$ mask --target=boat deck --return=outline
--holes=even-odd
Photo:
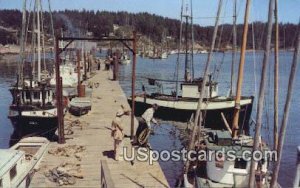
[[[113,73],[101,70],[93,77],[88,81],[100,84],[98,88],[94,88],[92,96],[92,109],[88,114],[78,118],[69,114],[65,115],[65,128],[66,130],[71,121],[78,120],[81,122],[81,126],[72,126],[72,135],[66,135],[66,144],[61,145],[54,142],[50,144],[48,152],[41,161],[39,169],[35,174],[32,180],[30,187],[56,187],[59,185],[49,180],[45,175],[48,171],[64,163],[74,163],[76,167],[80,167],[79,177],[74,185],[63,185],[69,187],[157,187],[170,187],[157,161],[152,166],[147,162],[140,162],[136,160],[132,162],[122,161],[115,161],[113,158],[113,140],[111,137],[111,123],[115,115],[121,104],[129,108],[126,97],[121,88],[118,82],[110,81]],[[71,147],[75,145],[84,147],[83,152],[76,155],[65,156],[53,155],[51,151],[55,150],[59,147]],[[124,117],[125,135],[130,135],[130,116]],[[125,137],[124,142],[125,147],[131,148],[130,139]],[[137,122],[134,124],[136,129]]]

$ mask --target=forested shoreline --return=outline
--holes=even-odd
[[[66,10],[64,11],[56,11],[52,12],[53,16],[54,26],[55,33],[60,33],[61,30],[80,33],[91,32],[96,36],[107,36],[114,31],[114,25],[123,26],[123,28],[127,28],[138,31],[142,35],[150,39],[155,43],[160,43],[164,41],[166,37],[173,38],[175,42],[178,42],[180,27],[180,21],[178,20],[147,13],[110,12],[106,11],[90,11],[84,10],[80,11],[76,10]],[[0,42],[2,45],[9,44],[17,44],[22,20],[22,13],[18,10],[0,10]],[[291,48],[294,43],[297,25],[289,23],[282,24],[279,24],[280,44],[280,48]],[[194,32],[195,42],[205,47],[209,46],[212,37],[213,27],[209,26],[203,27],[199,25],[194,25]],[[232,24],[224,24],[219,27],[218,37],[217,40],[220,48],[232,44]],[[253,22],[255,45],[257,49],[262,49],[264,45],[266,23],[258,22]],[[241,43],[243,25],[238,23],[237,28],[237,40],[238,47]],[[45,12],[44,17],[47,32],[50,33],[51,28],[49,12]],[[248,48],[252,48],[253,46],[252,34],[248,34]],[[249,27],[249,32],[252,33],[252,23]]]

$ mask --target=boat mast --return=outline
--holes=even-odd
[[[36,0],[37,8],[37,41],[38,45],[37,43],[38,60],[37,71],[38,69],[37,76],[38,82],[42,81],[41,80],[41,39],[40,22],[40,0]]]
[[[17,83],[17,87],[23,84],[23,65],[25,57],[24,58],[25,48],[26,42],[25,44],[25,39],[26,17],[26,0],[23,0],[23,4],[22,21],[22,26],[20,42],[20,62],[18,66],[18,74]]]
[[[278,142],[278,86],[279,72],[278,68],[279,68],[279,35],[278,16],[278,0],[275,0],[274,18],[275,20],[275,50],[274,57],[275,61],[274,70],[274,150],[277,150]]]
[[[194,147],[195,139],[197,130],[197,126],[199,130],[201,129],[202,117],[201,109],[204,96],[204,90],[207,80],[209,70],[209,66],[211,62],[213,52],[215,47],[215,43],[218,30],[219,20],[222,8],[223,0],[219,0],[217,15],[215,22],[214,30],[212,40],[205,67],[202,83],[201,82],[200,96],[198,101],[196,113],[194,123],[193,132],[192,130],[191,140],[189,144],[188,149],[189,151],[193,149]],[[185,172],[186,174],[189,168],[190,162],[188,159],[185,166]]]
[[[234,95],[233,94],[233,90],[234,74],[234,67],[236,60],[236,55],[237,39],[236,22],[237,16],[237,12],[236,8],[237,0],[234,0],[233,15],[233,41],[232,52],[232,56],[231,73],[231,81],[230,96]]]
[[[182,0],[181,7],[180,20],[181,18],[180,23],[180,29],[179,44],[177,56],[176,69],[176,99],[178,99],[179,85],[179,68],[180,56],[180,52],[182,44],[182,26],[183,20],[182,22],[183,14],[183,8],[184,0]]]
[[[186,4],[186,11],[184,16],[186,21],[185,26],[185,73],[184,78],[186,82],[190,82],[191,80],[190,69],[188,56],[189,56],[188,48],[189,50],[188,41],[188,21],[189,17],[188,12],[188,4]]]
[[[191,73],[192,71],[191,77],[191,81],[195,80],[194,79],[194,33],[193,18],[193,9],[192,0],[190,0],[190,8],[191,13],[190,17],[191,21],[191,36],[192,34],[191,38],[192,36],[191,52],[191,71],[192,69]]]
[[[251,0],[247,0],[246,5],[246,7],[244,19],[243,36],[242,40],[241,53],[238,76],[237,84],[236,93],[235,105],[233,118],[232,133],[232,137],[236,139],[239,128],[238,121],[239,123],[240,104],[241,94],[243,79],[244,68],[245,60],[245,55],[247,43],[248,27],[248,20],[250,12],[250,10]]]
[[[287,95],[284,110],[283,118],[281,124],[279,137],[277,151],[277,159],[273,172],[271,183],[271,188],[275,188],[277,183],[278,175],[280,167],[280,162],[281,162],[283,146],[285,138],[286,129],[288,121],[289,111],[292,96],[294,87],[294,81],[295,81],[297,65],[299,64],[299,60],[298,60],[300,52],[300,21],[298,24],[297,36],[297,40],[295,44],[295,49],[293,58],[293,62],[291,68],[289,81],[288,86]]]
[[[268,21],[267,34],[266,43],[263,61],[262,67],[262,71],[260,87],[259,94],[257,111],[256,122],[255,134],[253,148],[252,152],[253,152],[257,151],[260,143],[261,131],[262,123],[262,119],[264,103],[265,86],[267,73],[267,66],[269,62],[270,47],[271,43],[272,27],[273,9],[275,0],[269,0]],[[250,172],[249,185],[250,187],[254,187],[255,183],[255,170],[257,162],[252,157]]]

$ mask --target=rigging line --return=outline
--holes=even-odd
[[[255,103],[254,108],[256,112],[257,110],[257,101],[256,97],[258,96],[257,91],[257,84],[256,69],[256,52],[255,37],[255,30],[253,21],[251,25],[252,27],[252,43],[253,47],[252,45],[253,51],[252,49],[253,64],[253,68],[254,84],[254,91]]]
[[[54,28],[53,17],[51,7],[50,0],[48,0],[49,10],[51,25],[51,29],[53,40],[53,42],[55,37]]]
[[[219,74],[223,64],[224,64],[225,59],[225,55],[226,55],[223,51],[223,54],[221,58],[221,62],[220,62],[219,66],[215,66],[214,73],[212,73],[216,75],[215,78],[212,79],[217,80],[219,76]],[[231,32],[231,34],[229,38],[225,44],[226,46],[230,44],[231,39],[233,39],[234,31],[234,27],[232,27]],[[221,35],[222,37],[222,33],[221,31]],[[223,26],[222,29],[223,31]],[[220,42],[219,45],[220,47]]]
[[[45,35],[46,35],[44,31],[44,23],[43,10],[42,3],[40,3],[40,7],[41,11],[40,10],[41,20],[42,36],[43,37],[42,41],[43,55],[43,63],[44,71],[48,70],[47,69],[46,66],[46,62],[44,61],[46,61],[45,46]]]
[[[194,17],[194,19],[215,19],[218,17],[212,17],[214,16],[210,17]],[[228,18],[232,18],[232,16],[224,17],[226,16],[222,17],[219,17],[219,19]]]
[[[224,61],[225,54],[224,51],[221,58],[220,57],[220,62],[219,67],[216,62],[216,64],[212,75],[214,80],[217,80],[218,78],[218,74],[222,65]],[[222,38],[224,26],[224,21],[223,19],[221,26],[220,32],[218,37],[218,41],[217,48],[220,52],[220,49]],[[226,1],[224,11],[224,17],[226,14],[226,10],[228,1]],[[213,58],[215,58],[214,56]]]
[[[36,57],[35,49],[36,45],[35,47],[36,39],[35,33],[36,27],[36,13],[35,15],[36,9],[36,0],[32,0],[34,1],[33,6],[33,10],[32,15],[33,13],[32,29],[32,33],[31,50],[31,69],[30,78],[32,78],[34,76],[35,72],[35,65],[36,65],[35,61]]]
[[[26,25],[25,38],[25,45],[26,47],[28,37],[29,29],[31,15],[30,11],[29,13],[28,11],[27,24],[24,25]],[[29,11],[31,9],[32,5],[32,1],[30,1],[29,7]]]
[[[18,75],[21,79],[22,84],[23,82],[23,67],[24,59],[25,45],[27,44],[24,44],[24,36],[26,31],[25,30],[25,25],[24,25],[26,22],[26,0],[24,0],[23,3],[22,21],[22,27],[20,39],[20,46],[21,44],[20,51],[20,61],[18,67]],[[18,83],[19,85],[19,81],[18,79]]]

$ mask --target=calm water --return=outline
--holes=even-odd
[[[283,187],[292,186],[293,181],[296,168],[296,160],[297,154],[296,149],[300,142],[300,127],[298,123],[300,120],[298,107],[300,103],[299,94],[300,96],[300,75],[298,68],[293,96],[292,105],[290,111],[289,121],[284,148],[283,159],[279,179],[280,182]],[[138,58],[137,70],[136,71],[137,77],[136,88],[141,93],[142,85],[146,85],[146,91],[150,93],[158,89],[155,87],[149,87],[146,77],[150,77],[160,79],[173,79],[177,55],[171,55],[167,60],[155,60]],[[255,95],[259,88],[259,83],[261,71],[261,65],[263,54],[260,52],[256,54],[256,64],[254,66],[252,53],[247,53],[246,60],[242,95]],[[223,58],[223,54],[215,54],[213,62],[210,71],[215,73],[215,78],[219,83],[219,95],[227,95],[230,89],[231,61],[231,53],[226,53]],[[272,147],[273,103],[273,57],[269,66],[268,77],[266,88],[265,101],[265,106],[263,130],[263,137]],[[173,125],[164,123],[156,132],[161,134],[152,136],[150,141],[154,148],[159,150],[166,149],[171,150],[176,148],[180,150],[183,146],[178,141],[178,137],[174,136],[173,131],[169,131]],[[280,55],[280,88],[279,99],[280,118],[281,120],[284,104],[292,58],[293,52],[282,52]],[[171,186],[173,186],[176,178],[180,175],[182,168],[182,163],[176,163],[170,162],[160,162],[164,172]],[[121,84],[127,95],[131,95],[131,65],[127,65],[121,67]],[[195,57],[195,77],[200,77],[203,73],[203,69],[207,56],[206,54],[202,54]],[[175,85],[163,83],[163,89],[165,93],[175,90]],[[252,115],[255,119],[256,110],[255,106]],[[183,71],[180,72],[180,80],[183,80]],[[238,69],[238,64],[235,68],[235,74],[237,75]],[[179,67],[183,70],[183,62]],[[180,58],[183,60],[183,56]]]
[[[289,121],[284,148],[283,159],[279,179],[280,183],[285,187],[292,185],[296,167],[296,148],[300,143],[300,127],[298,123],[300,119],[298,107],[300,103],[300,78],[299,70],[298,68],[293,96],[292,105],[290,111]],[[11,97],[8,88],[15,81],[16,71],[16,62],[13,60],[0,63],[0,148],[8,148],[13,129],[9,120],[7,117],[8,113],[8,107],[11,101]],[[167,60],[153,60],[138,58],[137,71],[137,79],[136,86],[138,91],[141,91],[142,85],[145,84],[147,92],[155,91],[156,87],[148,87],[147,80],[143,77],[153,77],[163,79],[173,79],[177,55],[171,55]],[[179,132],[171,123],[164,123],[155,129],[155,135],[151,136],[150,141],[154,149],[161,150],[166,149],[170,150],[177,149],[181,149],[183,146],[178,138]],[[230,88],[230,77],[231,53],[226,53],[223,59],[223,54],[215,54],[212,66],[210,70],[216,73],[215,79],[219,82],[219,95],[227,95]],[[245,72],[243,88],[243,95],[255,95],[255,85],[258,91],[260,77],[262,57],[262,53],[256,54],[256,68],[254,71],[253,57],[252,53],[248,53],[246,57]],[[272,125],[273,105],[272,101],[273,97],[272,67],[273,59],[269,67],[270,71],[266,89],[265,116],[263,128],[263,137],[268,143],[272,143]],[[281,120],[285,97],[292,56],[291,52],[280,53],[280,99],[279,103],[280,111],[280,118]],[[167,161],[169,162],[161,162],[161,165],[170,185],[174,185],[177,177],[180,175],[183,165],[179,162]],[[131,65],[120,67],[120,82],[126,94],[130,96],[131,78]],[[202,73],[207,54],[195,55],[195,76],[199,77]],[[174,84],[167,84],[162,86],[165,93],[175,89]],[[183,78],[183,71],[180,71],[180,77]],[[237,74],[238,66],[236,66],[235,74]],[[252,114],[255,118],[255,108]],[[258,82],[255,84],[255,77]],[[182,70],[183,64],[180,65]]]

